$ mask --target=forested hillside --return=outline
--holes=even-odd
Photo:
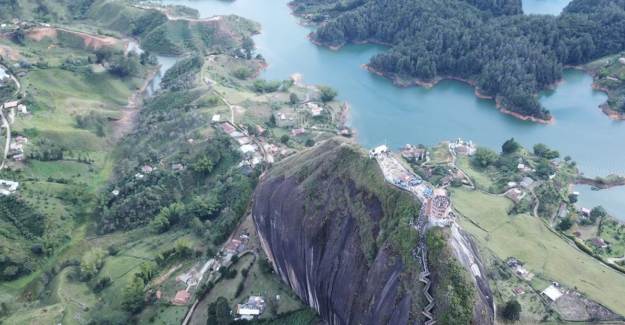
[[[539,104],[536,94],[559,80],[564,66],[580,64],[625,49],[625,0],[574,0],[560,16],[519,15],[520,3],[515,1],[407,0],[366,0],[330,19],[313,34],[313,40],[328,46],[339,46],[354,42],[376,42],[390,45],[389,50],[372,58],[369,65],[371,69],[397,81],[416,80],[433,83],[440,78],[450,77],[463,79],[473,83],[482,94],[494,97],[502,107],[519,114],[543,120],[550,120],[550,113]],[[335,9],[327,0],[296,0],[293,4],[296,13],[313,18]]]

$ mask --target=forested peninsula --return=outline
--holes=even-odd
[[[446,78],[463,80],[474,86],[479,95],[495,99],[500,109],[521,118],[544,122],[552,120],[550,112],[539,104],[537,93],[554,85],[561,79],[564,67],[581,65],[604,56],[625,50],[625,0],[573,0],[560,16],[536,15],[522,15],[521,0],[353,0],[349,1],[329,0],[294,0],[291,4],[295,14],[323,24],[310,36],[314,42],[328,47],[337,48],[349,43],[367,42],[388,45],[388,50],[373,57],[367,65],[369,70],[389,78],[399,85],[413,84],[430,85]]]

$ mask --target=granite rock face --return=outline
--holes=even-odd
[[[428,302],[424,292],[425,284],[418,279],[422,266],[414,253],[421,236],[410,224],[419,213],[420,205],[412,195],[386,183],[376,161],[368,158],[360,148],[342,140],[331,139],[309,150],[286,159],[275,165],[262,177],[255,191],[252,215],[262,245],[276,272],[301,300],[317,311],[328,324],[385,325],[424,324],[426,320],[423,311]],[[433,313],[438,324],[492,324],[495,320],[491,294],[477,250],[468,238],[458,235],[447,228],[432,228],[441,234],[435,250],[428,249],[428,264],[432,282],[429,291],[435,297]],[[474,264],[481,268],[479,281],[472,280],[471,269]],[[459,247],[470,254],[457,254]]]
[[[360,324],[364,325],[395,324],[413,324],[421,319],[419,309],[421,297],[415,294],[414,286],[418,286],[416,276],[397,254],[389,240],[382,240],[380,221],[389,217],[385,212],[383,201],[389,197],[381,197],[345,172],[346,168],[364,168],[363,173],[370,172],[368,162],[351,165],[350,159],[366,159],[351,146],[336,140],[331,140],[308,153],[285,162],[285,166],[276,167],[270,174],[264,176],[255,192],[253,210],[253,217],[264,249],[279,275],[305,303],[317,311],[328,324]],[[378,245],[371,245],[371,240],[376,241]],[[373,182],[371,186],[380,185]]]

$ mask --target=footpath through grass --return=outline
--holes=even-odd
[[[453,200],[456,208],[462,216],[459,221],[463,228],[474,236],[482,246],[490,250],[499,258],[503,260],[512,256],[524,262],[530,271],[546,279],[557,281],[570,288],[576,288],[590,298],[606,306],[618,314],[625,314],[625,301],[622,296],[625,291],[625,276],[610,268],[601,264],[593,258],[571,246],[545,226],[541,220],[525,214],[513,216],[508,216],[507,211],[511,204],[506,198],[463,189],[457,189],[452,192]]]

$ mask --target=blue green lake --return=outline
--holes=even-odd
[[[562,10],[571,0],[523,0],[523,10],[525,14],[545,14],[556,15],[560,14]]]
[[[597,107],[607,99],[606,95],[591,88],[592,78],[583,72],[575,70],[566,70],[563,82],[554,90],[541,94],[541,101],[554,115],[556,122],[550,126],[522,121],[498,112],[493,102],[475,97],[472,87],[457,81],[443,81],[431,89],[415,87],[405,88],[396,87],[387,80],[367,72],[361,66],[372,56],[384,50],[382,46],[366,45],[350,45],[336,52],[313,45],[306,37],[313,29],[301,25],[296,17],[292,16],[286,0],[197,1],[164,1],[184,5],[200,10],[201,17],[234,14],[260,22],[263,31],[254,38],[259,51],[266,59],[269,65],[261,77],[269,79],[285,79],[295,73],[302,74],[305,82],[330,85],[339,91],[340,97],[351,105],[349,124],[356,129],[358,142],[368,148],[384,143],[396,148],[410,142],[432,145],[444,140],[461,137],[496,149],[507,139],[513,137],[528,147],[541,142],[560,151],[562,155],[571,155],[587,176],[625,173],[625,123],[611,120]],[[558,14],[569,1],[557,0],[524,0],[524,7],[527,13]],[[625,216],[625,208],[619,213]]]

